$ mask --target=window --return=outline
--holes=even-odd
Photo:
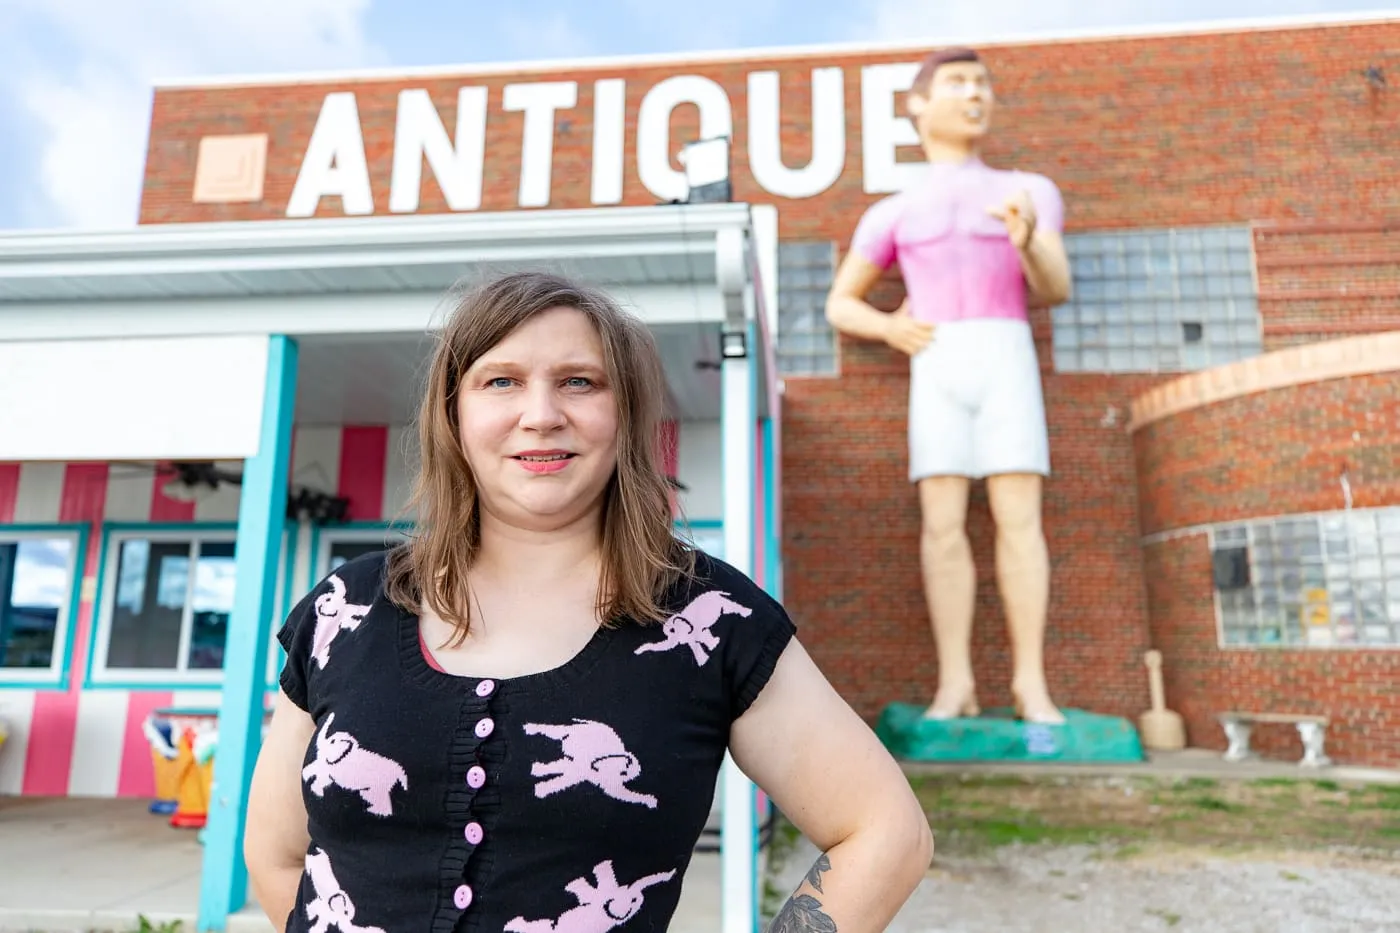
[[[1156,230],[1073,235],[1066,237],[1074,284],[1072,301],[1052,311],[1055,368],[1063,372],[1173,372],[1197,370],[1255,356],[1263,351],[1250,229],[1242,227]]]
[[[677,524],[676,529],[679,537],[688,542],[700,550],[719,560],[724,560],[724,534],[721,522],[693,522]]]
[[[77,532],[50,530],[18,532],[0,530],[0,681],[28,683],[61,679],[68,636],[80,539]]]
[[[218,680],[222,672],[224,647],[233,604],[235,532],[121,533],[109,537],[104,602],[93,673],[139,680],[155,678],[165,679]]]
[[[1335,647],[1340,646],[1400,646],[1400,506],[1255,521],[1219,527],[1212,531],[1212,562],[1222,645],[1231,646]]]
[[[349,561],[366,554],[390,548],[405,540],[405,533],[401,529],[384,526],[369,528],[328,528],[321,531],[318,541],[318,564],[313,569],[313,584],[320,581],[328,574]]]
[[[834,375],[836,371],[836,337],[825,316],[825,302],[835,274],[836,252],[834,242],[779,242],[778,249],[778,331],[776,341],[776,356],[780,375]]]

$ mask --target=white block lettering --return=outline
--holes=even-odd
[[[577,102],[577,84],[571,81],[507,85],[504,89],[503,109],[508,112],[524,112],[518,204],[522,207],[545,207],[550,203],[552,166],[556,111],[573,108]]]
[[[732,114],[729,100],[723,88],[711,79],[692,75],[683,75],[665,79],[650,89],[641,104],[638,117],[637,142],[638,172],[643,185],[661,201],[683,200],[689,191],[684,173],[673,168],[670,147],[670,119],[675,108],[684,102],[697,105],[700,115],[699,139],[732,136]]]
[[[902,97],[896,106],[896,95],[902,95],[911,87],[919,66],[916,62],[865,66],[862,70],[862,150],[865,193],[875,194],[893,193],[906,187],[919,176],[925,166],[921,162],[901,163],[896,161],[896,148],[903,145],[919,145],[918,133],[912,122],[904,112]]]
[[[445,127],[426,89],[406,89],[399,94],[391,181],[390,210],[397,213],[412,213],[419,209],[422,184],[422,168],[425,158],[442,191],[448,207],[454,211],[470,211],[480,208],[482,195],[487,95],[485,87],[464,87],[459,89],[454,140],[449,140]]]
[[[625,95],[626,83],[624,79],[604,79],[596,82],[594,91],[592,173],[591,203],[595,205],[618,204],[623,200],[625,132]]]
[[[829,188],[839,179],[845,164],[845,106],[842,68],[829,67],[812,70],[811,157],[806,166],[799,169],[789,168],[783,163],[781,153],[781,89],[778,71],[752,72],[748,77],[749,118],[748,127],[750,169],[756,182],[768,192],[777,196],[796,199],[816,196]]]
[[[285,212],[288,217],[302,218],[314,216],[322,197],[341,196],[344,213],[348,215],[366,215],[374,213],[374,206],[356,98],[353,92],[337,92],[326,95]]]

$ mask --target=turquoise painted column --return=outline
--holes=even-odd
[[[247,795],[260,744],[264,710],[269,645],[274,617],[282,609],[275,601],[278,559],[284,527],[298,357],[297,344],[287,336],[273,335],[269,341],[267,379],[258,452],[244,463],[236,546],[234,603],[226,642],[219,735],[205,838],[197,930],[224,931],[228,915],[244,906],[247,894],[247,872],[243,857]]]

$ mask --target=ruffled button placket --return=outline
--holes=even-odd
[[[474,926],[465,916],[481,896],[479,882],[490,874],[489,827],[500,806],[499,790],[493,784],[505,755],[504,736],[500,734],[497,719],[505,711],[495,680],[485,679],[476,683],[465,700],[452,741],[452,763],[457,783],[447,802],[449,823],[455,839],[443,866],[443,888],[450,896],[451,907],[439,911],[433,930],[445,932],[460,929],[465,918],[467,927]]]

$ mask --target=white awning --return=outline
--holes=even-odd
[[[243,459],[258,452],[268,359],[267,336],[213,337],[0,343],[0,461],[81,460],[208,460]]]

